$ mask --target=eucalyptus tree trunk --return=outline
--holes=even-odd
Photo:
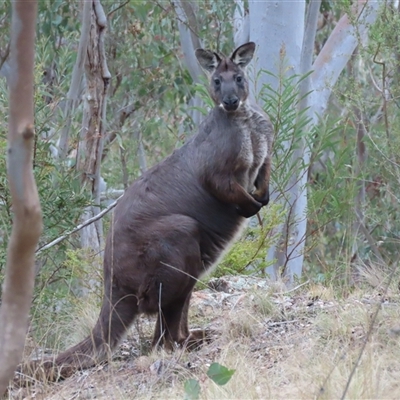
[[[194,83],[200,83],[200,77],[204,75],[195,56],[195,49],[202,47],[200,39],[198,35],[198,24],[195,11],[196,10],[196,6],[195,2],[184,0],[174,0],[175,9],[178,17],[178,25],[182,50],[186,65]],[[201,112],[196,108],[203,108],[205,105],[201,98],[197,94],[189,100],[189,109],[188,113],[192,120],[195,126],[198,126],[202,120],[203,116]]]
[[[70,86],[63,109],[65,116],[65,124],[60,136],[58,144],[58,155],[61,160],[65,160],[67,156],[69,148],[69,141],[70,129],[75,110],[79,102],[82,91],[82,80],[84,72],[84,67],[86,59],[89,40],[91,14],[93,6],[91,1],[83,1],[82,21],[81,34],[79,42],[77,57],[73,70],[71,82]]]
[[[306,1],[288,2],[263,2],[249,1],[250,39],[259,44],[256,60],[254,66],[254,88],[256,98],[263,85],[268,85],[274,90],[278,90],[280,84],[279,79],[281,75],[282,64],[286,66],[287,73],[284,79],[290,75],[300,74],[302,49],[305,27],[304,18],[306,5]],[[278,227],[280,238],[278,246],[269,249],[268,255],[269,261],[276,260],[273,266],[267,269],[267,272],[274,281],[279,275],[279,270],[287,265],[289,247],[294,245],[290,230],[297,227],[293,223],[296,216],[288,210],[294,210],[298,202],[297,193],[289,189],[289,184],[284,197],[275,189],[271,193],[271,201],[281,201],[286,210],[288,217],[286,221]],[[273,72],[274,76],[262,73],[256,81],[255,75],[261,68]],[[289,284],[291,283],[293,274],[290,267],[286,269],[285,278],[289,278]],[[293,177],[291,181],[292,186],[297,181],[298,177]],[[296,273],[301,276],[301,269],[296,268]],[[290,142],[283,144],[288,149]],[[267,39],[268,46],[263,45]]]
[[[267,70],[279,76],[280,65],[285,62],[287,77],[291,74],[305,74],[310,66],[313,72],[300,88],[300,97],[309,91],[313,92],[299,105],[304,108],[308,107],[306,114],[310,121],[307,130],[311,129],[325,113],[332,88],[346,65],[359,41],[364,45],[369,27],[376,19],[381,1],[369,2],[362,0],[356,2],[352,11],[358,26],[353,26],[350,17],[345,15],[341,18],[322,49],[311,66],[312,55],[314,50],[313,42],[316,28],[316,9],[319,8],[320,1],[309,1],[306,19],[306,1],[286,2],[261,2],[249,0],[249,25],[245,20],[236,24],[239,30],[235,37],[239,40],[249,37],[259,45],[254,71]],[[283,193],[272,191],[271,201],[282,201],[287,211],[287,219],[278,229],[280,236],[279,242],[268,251],[268,260],[274,263],[267,271],[272,279],[277,279],[281,273],[289,285],[293,284],[294,276],[301,277],[303,265],[307,223],[307,192],[306,188],[310,149],[308,144],[302,143],[298,150],[293,153],[291,162],[299,166],[298,171],[290,180]],[[276,77],[262,73],[258,80],[254,79],[254,91],[257,96],[264,83],[276,90],[279,83]],[[237,0],[238,8],[243,7],[243,3]],[[247,18],[246,14],[242,12],[243,18]],[[249,28],[249,36],[245,30]],[[236,19],[240,13],[235,15]]]
[[[104,40],[107,24],[106,16],[99,0],[91,0],[89,21],[83,21],[83,26],[89,22],[90,26],[86,52],[85,68],[86,86],[84,97],[84,104],[82,126],[78,148],[77,163],[77,169],[81,175],[81,182],[90,190],[95,206],[90,207],[84,212],[83,219],[85,220],[92,217],[100,212],[101,180],[100,173],[106,127],[106,112],[107,92],[111,77],[107,65],[104,46]],[[102,220],[98,219],[95,223],[83,229],[81,235],[81,242],[82,246],[93,250],[94,254],[101,254],[104,246]]]
[[[0,398],[3,395],[18,363],[21,359],[23,351],[34,284],[34,255],[42,230],[42,219],[40,203],[34,176],[32,163],[34,136],[34,48],[37,6],[36,0],[20,0],[12,2],[11,47],[10,71],[8,80],[9,90],[9,119],[7,165],[9,183],[12,199],[12,208],[14,215],[12,231],[8,247],[3,293],[0,311]]]

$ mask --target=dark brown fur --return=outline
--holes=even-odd
[[[197,340],[196,335],[190,333],[188,326],[188,311],[191,294],[197,278],[212,267],[236,235],[247,218],[256,214],[269,200],[268,185],[270,169],[270,153],[272,137],[272,126],[262,110],[248,102],[248,84],[244,69],[254,55],[254,42],[239,47],[229,58],[222,58],[211,51],[199,49],[195,54],[210,77],[210,93],[216,105],[199,128],[198,133],[183,146],[147,172],[130,186],[116,208],[105,248],[104,263],[104,299],[99,318],[90,337],[62,353],[53,361],[42,364],[49,379],[68,376],[76,369],[89,367],[105,358],[116,345],[138,314],[158,314],[152,346],[163,344],[167,348]]]

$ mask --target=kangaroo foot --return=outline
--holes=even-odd
[[[190,351],[198,349],[201,345],[206,344],[211,342],[214,331],[207,329],[197,329],[195,330],[191,330],[188,337],[187,338],[182,344],[186,349]]]

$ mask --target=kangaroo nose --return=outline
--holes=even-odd
[[[233,106],[237,104],[239,100],[235,95],[234,97],[224,98],[223,101],[224,105],[229,106]]]
[[[236,110],[239,104],[239,100],[237,96],[233,96],[231,97],[225,97],[223,100],[223,104],[224,108],[228,111],[232,111]]]

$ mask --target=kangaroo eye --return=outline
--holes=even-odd
[[[242,76],[237,76],[236,78],[236,82],[239,83],[241,83],[243,79]]]
[[[217,86],[219,86],[221,84],[221,80],[219,78],[215,78],[214,80],[214,84]]]

